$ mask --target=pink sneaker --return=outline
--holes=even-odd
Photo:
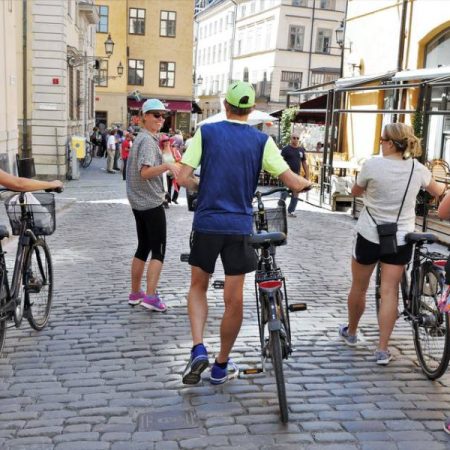
[[[157,295],[151,296],[149,296],[145,295],[141,302],[141,306],[142,306],[150,310],[154,310],[160,312],[165,312],[167,309],[167,307]]]
[[[129,298],[128,303],[129,305],[134,306],[140,304],[142,299],[145,297],[145,293],[142,291],[137,292],[139,293],[133,293],[133,292],[129,294]]]

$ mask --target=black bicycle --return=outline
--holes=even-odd
[[[81,167],[85,168],[89,167],[92,161],[93,145],[91,142],[86,141],[85,146],[86,146],[85,149],[86,149],[84,158],[80,159],[80,163]]]
[[[291,339],[289,312],[307,310],[307,305],[303,303],[288,304],[285,278],[275,259],[277,246],[287,244],[287,230],[286,207],[283,200],[279,200],[277,208],[265,208],[261,198],[278,192],[286,192],[287,188],[276,188],[263,193],[258,191],[255,193],[258,209],[254,213],[254,234],[249,238],[249,242],[258,252],[258,264],[255,276],[255,286],[256,304],[261,350],[261,356],[262,368],[244,369],[243,374],[252,374],[265,372],[265,361],[270,358],[275,376],[280,410],[281,422],[286,423],[289,417],[283,366],[283,359],[287,359],[293,350]]]
[[[12,321],[16,327],[20,327],[23,317],[26,317],[31,327],[38,331],[42,330],[48,323],[52,301],[53,289],[53,275],[50,251],[45,240],[45,236],[50,235],[55,231],[55,202],[54,195],[51,191],[62,192],[62,188],[39,193],[18,193],[4,202],[12,230],[12,234],[18,236],[18,242],[12,279],[9,285],[8,273],[2,243],[3,239],[9,237],[9,231],[5,225],[0,225],[0,353],[4,344],[8,322]]]
[[[448,314],[440,311],[438,305],[443,292],[445,281],[444,267],[446,260],[445,256],[436,252],[430,252],[425,245],[437,242],[437,237],[429,233],[410,233],[405,236],[406,241],[415,245],[412,260],[407,266],[402,278],[400,289],[403,303],[399,308],[398,317],[402,316],[408,321],[412,328],[415,349],[420,366],[427,377],[433,381],[444,374],[448,366],[450,358],[450,335]],[[378,264],[376,274],[376,286],[375,295],[377,315],[379,310],[381,299],[380,291],[381,275],[380,263]]]

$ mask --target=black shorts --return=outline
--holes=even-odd
[[[220,253],[225,275],[242,275],[256,270],[257,266],[257,259],[255,250],[248,244],[248,236],[242,235],[207,234],[194,231],[192,238],[192,246],[189,259],[189,264],[200,268],[204,271],[210,274],[214,272],[217,259]]]
[[[353,256],[358,263],[365,265],[370,265],[379,261],[387,264],[398,265],[406,265],[411,260],[413,248],[413,244],[412,243],[400,246],[398,246],[398,250],[396,254],[380,256],[380,245],[372,242],[366,239],[358,233],[354,243]]]

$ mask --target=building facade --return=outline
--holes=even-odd
[[[250,82],[255,86],[257,94],[257,108],[265,111],[271,111],[285,107],[286,92],[336,79],[340,77],[342,51],[335,41],[335,29],[339,27],[345,16],[346,0],[267,0],[263,1],[249,0],[243,1],[219,0],[206,6],[196,17],[197,27],[196,72],[197,80],[197,93],[204,111],[214,113],[220,106],[220,101],[230,80],[242,80]],[[199,77],[202,83],[198,85]]]
[[[101,41],[110,32],[117,44],[113,56],[106,62],[101,63],[98,73],[98,80],[96,88],[96,123],[102,122],[107,126],[119,125],[127,127],[130,121],[134,121],[143,102],[148,98],[158,98],[164,101],[172,112],[164,126],[165,130],[180,129],[184,132],[189,132],[193,97],[192,66],[193,28],[194,0],[173,0],[169,2],[156,0],[96,0],[100,18],[97,28],[97,50],[101,51]],[[122,77],[117,76],[116,69],[121,62],[125,69]]]
[[[0,92],[3,92],[0,96],[0,168],[7,171],[12,171],[15,166],[15,156],[18,151],[18,115],[17,86],[19,81],[17,73],[16,60],[16,30],[17,24],[16,19],[18,3],[12,0],[0,2]]]

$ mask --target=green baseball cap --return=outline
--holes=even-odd
[[[246,82],[240,81],[234,81],[228,88],[227,93],[225,98],[228,103],[233,106],[244,109],[253,107],[255,104],[255,93],[254,89],[252,85]]]

